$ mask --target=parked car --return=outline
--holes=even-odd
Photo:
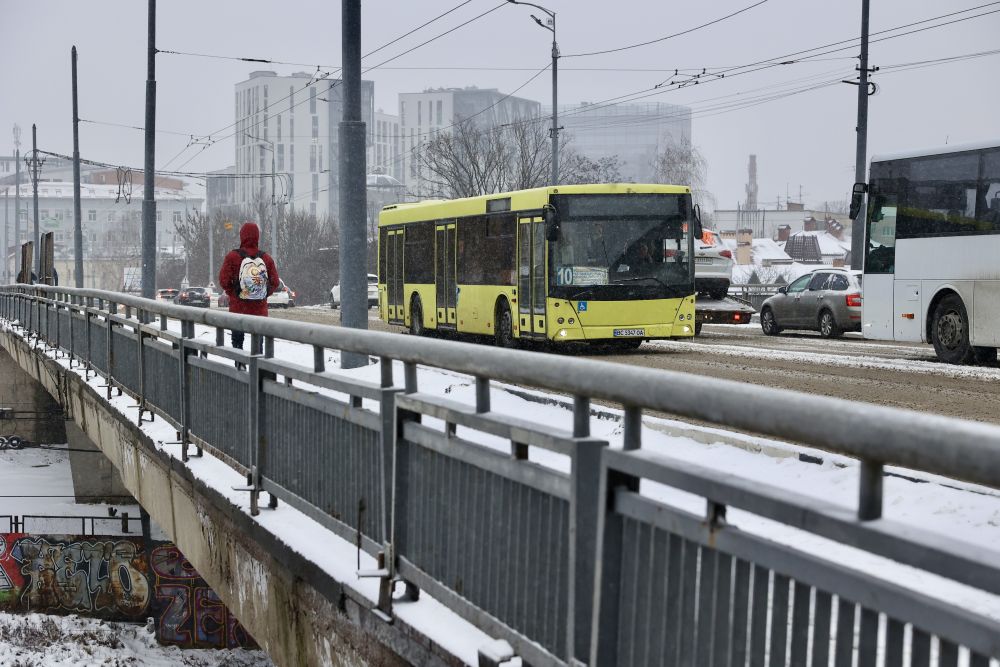
[[[779,293],[765,300],[761,306],[760,319],[763,332],[768,335],[776,335],[786,329],[805,329],[818,331],[824,338],[838,337],[845,331],[861,331],[862,291],[862,271],[836,268],[817,269],[798,278],[788,285],[779,288]]]
[[[379,301],[378,288],[378,276],[374,274],[367,274],[367,284],[368,306],[369,308],[377,306]],[[335,284],[330,290],[331,298],[331,308],[335,309],[339,307],[341,301],[340,294],[341,290],[339,284]]]
[[[286,308],[294,306],[295,293],[284,284],[283,280],[279,279],[279,286],[267,299],[268,307],[279,307]]]
[[[168,301],[173,302],[179,293],[179,290],[175,288],[163,288],[157,290],[155,299],[158,301]]]
[[[175,303],[183,305],[195,306],[209,308],[211,301],[211,294],[207,287],[189,287],[179,291],[175,299]]]
[[[695,270],[696,292],[706,295],[711,299],[720,300],[726,297],[731,281],[734,264],[732,252],[723,244],[720,234],[713,230],[704,230],[701,238],[695,240]]]

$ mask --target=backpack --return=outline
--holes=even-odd
[[[245,251],[241,249],[236,249],[241,258],[234,291],[236,292],[239,299],[247,301],[262,301],[267,299],[268,273],[264,259],[266,253],[259,251],[256,256],[251,256]]]

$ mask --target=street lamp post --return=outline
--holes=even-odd
[[[275,195],[275,148],[273,142],[262,138],[256,137],[248,133],[245,134],[250,138],[265,143],[269,144],[269,148],[272,154],[271,167],[271,204],[272,208],[270,216],[271,239],[272,247],[271,254],[273,258],[277,259],[278,252],[277,231],[276,196]]]
[[[552,126],[550,131],[552,151],[550,185],[558,185],[559,171],[559,140],[558,135],[560,128],[558,124],[558,112],[557,81],[559,52],[556,37],[556,13],[539,5],[529,2],[524,2],[520,0],[506,0],[512,4],[528,5],[535,8],[546,14],[550,18],[545,22],[531,14],[531,18],[540,26],[552,32],[552,47],[551,51],[552,65]]]

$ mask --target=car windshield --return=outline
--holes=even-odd
[[[687,195],[568,195],[552,197],[560,216],[559,238],[550,244],[550,292],[552,296],[573,299],[669,298],[689,294],[693,277],[688,250],[687,219]]]
[[[206,292],[206,288],[202,287],[193,287],[188,289],[189,293],[196,294],[203,294]]]
[[[372,275],[368,275],[368,284],[371,285],[376,285],[378,281],[377,276]]]

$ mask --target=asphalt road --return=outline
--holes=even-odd
[[[782,388],[810,393],[1000,424],[1000,369],[996,364],[986,367],[957,367],[937,362],[931,346],[865,340],[855,333],[836,340],[826,340],[813,333],[789,333],[774,337],[764,336],[757,324],[742,326],[705,325],[702,335],[689,341],[666,341],[646,342],[637,351],[626,353],[593,353],[588,350],[580,355],[621,363],[653,368],[659,368],[739,381],[754,385]],[[286,310],[272,310],[272,316],[323,324],[339,325],[339,310],[313,308],[294,308]],[[379,321],[376,310],[369,310],[369,325],[372,330],[403,331]]]

